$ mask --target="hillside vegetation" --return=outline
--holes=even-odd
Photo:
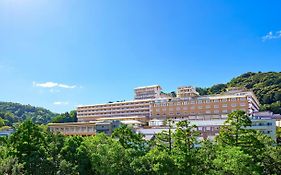
[[[29,105],[23,105],[18,103],[6,102],[0,102],[0,121],[4,121],[6,126],[12,126],[13,123],[24,121],[26,119],[30,119],[35,123],[41,124],[45,124],[51,121],[51,119],[57,115],[49,110],[40,107],[36,107]]]
[[[232,87],[245,87],[245,88],[253,90],[262,105],[260,110],[270,110],[274,112],[275,113],[280,113],[281,115],[281,72],[264,72],[266,73],[258,72],[259,73],[248,72],[232,79],[231,81],[225,84],[217,84],[209,88],[197,88],[198,91],[201,95],[216,94],[226,91],[227,88]]]

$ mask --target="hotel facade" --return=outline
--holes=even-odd
[[[239,89],[233,89],[220,95],[200,96],[193,87],[187,86],[179,87],[177,91],[177,97],[164,96],[160,94],[162,89],[158,84],[153,86],[140,87],[135,89],[135,99],[131,101],[115,102],[103,104],[79,106],[77,109],[78,122],[84,122],[100,120],[104,118],[119,118],[137,118],[142,118],[142,121],[148,121],[155,118],[160,119],[166,119],[170,118],[175,119],[181,118],[182,119],[191,119],[189,120],[206,118],[207,119],[220,117],[224,117],[229,113],[235,110],[242,110],[246,112],[250,115],[259,110],[259,103],[253,92]]]
[[[267,116],[265,121],[264,117],[260,118],[256,115],[259,111],[259,102],[255,95],[252,91],[241,88],[232,88],[227,91],[217,95],[210,95],[200,96],[196,89],[190,86],[182,86],[177,88],[176,96],[168,93],[164,93],[159,85],[149,86],[139,87],[134,89],[134,100],[117,102],[111,102],[103,104],[89,105],[85,105],[77,107],[77,113],[78,123],[51,124],[49,125],[52,131],[61,131],[67,135],[76,135],[74,131],[77,131],[81,135],[94,135],[96,126],[99,122],[119,120],[121,123],[134,125],[139,130],[145,132],[145,128],[149,129],[154,128],[161,129],[165,128],[165,120],[170,119],[175,123],[182,120],[189,120],[193,124],[197,125],[202,138],[213,138],[218,134],[220,125],[221,127],[227,118],[228,114],[236,110],[243,110],[251,117],[256,116],[253,123],[256,126],[260,119],[262,124],[263,122],[274,123],[275,120]],[[263,132],[269,135],[275,135],[275,124],[263,125],[263,127],[255,127],[256,129],[261,128]],[[70,125],[74,128],[69,133]],[[78,126],[77,130],[72,126]],[[270,128],[267,130],[263,128]]]

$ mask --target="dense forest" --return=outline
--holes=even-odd
[[[36,107],[29,105],[23,105],[18,103],[6,102],[0,102],[0,124],[2,120],[6,123],[3,123],[8,126],[12,126],[12,124],[17,122],[21,122],[27,119],[31,119],[34,123],[43,124],[49,123],[54,116],[58,115],[46,109],[40,107]]]
[[[149,141],[144,140],[142,135],[134,133],[131,129],[126,126],[122,126],[116,129],[112,135],[108,136],[102,133],[95,136],[86,137],[74,136],[63,136],[59,134],[54,134],[48,131],[45,126],[32,123],[32,121],[28,120],[19,125],[15,133],[8,137],[2,137],[0,140],[0,174],[16,175],[20,174],[37,175],[114,175],[118,174],[127,175],[148,175],[161,174],[189,175],[196,174],[247,175],[252,174],[256,175],[260,174],[267,175],[273,174],[278,175],[281,171],[281,147],[274,142],[271,138],[255,130],[244,129],[244,126],[251,126],[251,121],[243,111],[235,111],[230,114],[215,141],[211,142],[207,140],[200,141],[196,139],[199,133],[194,129],[197,126],[191,126],[188,121],[182,121],[178,123],[175,130],[170,129],[157,134],[153,140]]]
[[[249,72],[232,79],[231,81],[225,84],[216,84],[209,88],[197,88],[197,90],[200,94],[201,95],[218,94],[222,92],[225,92],[227,88],[234,87],[242,87],[253,90],[262,105],[260,110],[269,110],[275,113],[280,113],[281,115],[281,72],[264,72],[266,73],[259,72],[257,73]]]

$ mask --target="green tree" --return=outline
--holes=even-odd
[[[159,149],[165,150],[170,154],[171,154],[173,145],[172,136],[173,138],[172,127],[171,123],[172,121],[167,119],[166,124],[168,127],[168,131],[164,130],[161,132],[156,134],[155,139],[155,143],[158,148],[159,146]]]
[[[235,175],[239,174],[240,175],[259,174],[256,170],[251,156],[246,154],[242,151],[240,147],[232,146],[227,146],[219,149],[219,150],[216,157],[213,161],[214,167],[215,165],[214,174],[220,174]]]
[[[191,174],[193,173],[192,169],[194,165],[195,161],[194,159],[195,157],[195,151],[194,147],[196,143],[196,139],[199,134],[196,130],[197,127],[195,125],[191,125],[189,124],[191,123],[186,120],[177,123],[177,126],[174,135],[174,141],[173,156],[177,166],[178,166],[180,175],[181,174]]]
[[[86,149],[85,150],[89,156],[90,157],[92,174],[104,175],[107,174],[123,174],[133,174],[133,170],[130,167],[130,163],[132,160],[128,155],[126,149],[116,140],[112,138],[107,136],[103,133],[101,133],[93,137],[88,137],[84,140],[83,145],[84,145]],[[128,148],[129,150],[132,148]]]
[[[73,122],[77,122],[77,112],[74,110],[69,113],[68,112],[58,115],[52,119],[52,122],[55,123],[62,123]]]
[[[134,159],[131,165],[134,170],[134,174],[140,175],[145,174],[149,174],[153,175],[155,174],[159,175],[172,174],[177,174],[177,168],[173,159],[170,154],[167,150],[160,150],[156,147],[151,150],[145,155]]]
[[[1,118],[0,119],[0,128],[3,126],[5,126],[5,120]]]
[[[64,142],[65,138],[63,135],[59,134],[54,134],[50,132],[46,132],[46,138],[48,145],[46,149],[48,154],[48,160],[49,160],[51,164],[50,163],[50,168],[51,174],[56,174],[56,173],[60,174],[60,170],[61,162],[64,160],[62,154],[61,156],[61,151],[64,145]]]
[[[9,141],[13,149],[11,151],[12,155],[18,158],[19,163],[22,163],[24,166],[24,168],[28,174],[50,174],[50,168],[49,170],[50,161],[48,160],[47,149],[46,151],[47,145],[45,132],[44,134],[43,129],[31,122],[33,121],[29,120],[28,120],[23,123],[17,128],[16,132],[11,135]]]
[[[231,112],[228,116],[227,120],[224,123],[225,125],[221,127],[218,139],[218,141],[224,144],[238,146],[240,143],[242,135],[246,133],[247,132],[245,128],[245,127],[250,126],[251,126],[251,121],[244,111],[242,111],[238,110],[238,111]]]
[[[277,146],[269,146],[271,147],[267,147],[265,151],[259,156],[262,157],[258,163],[261,166],[262,170],[262,174],[268,175],[269,174],[276,175],[280,174],[281,170],[281,147]]]
[[[114,131],[111,137],[117,139],[122,146],[126,149],[130,149],[128,148],[134,149],[136,154],[144,155],[149,149],[149,145],[144,139],[142,134],[138,133],[138,134],[133,132],[132,129],[128,128],[126,125],[122,125],[122,126],[114,130]]]
[[[196,162],[197,166],[194,169],[194,174],[202,174],[206,175],[213,174],[213,171],[215,168],[213,164],[213,161],[216,157],[217,155],[218,145],[209,140],[203,140],[205,141],[201,142],[201,146],[200,146],[195,154],[196,154]]]
[[[69,172],[69,169],[66,169],[66,167],[72,167],[71,170],[72,171],[71,174],[88,174],[87,170],[92,168],[90,167],[89,167],[86,169],[84,169],[86,163],[88,167],[90,165],[89,161],[90,161],[86,154],[88,153],[82,151],[80,150],[84,148],[81,146],[84,140],[83,139],[81,136],[70,136],[72,137],[67,137],[65,140],[63,148],[61,149],[62,161],[61,163],[60,161],[60,168],[62,168],[66,170],[68,172],[62,171],[61,173],[63,174]]]

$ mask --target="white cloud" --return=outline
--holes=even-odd
[[[69,104],[69,102],[67,101],[57,101],[53,102],[53,105],[61,105],[65,106]]]
[[[274,32],[271,31],[266,34],[266,35],[262,37],[262,41],[270,40],[275,39],[281,39],[281,29],[280,31]]]
[[[72,89],[78,87],[75,85],[70,85],[59,83],[51,82],[39,83],[33,82],[33,86],[45,88],[53,88],[57,87],[61,88]]]

